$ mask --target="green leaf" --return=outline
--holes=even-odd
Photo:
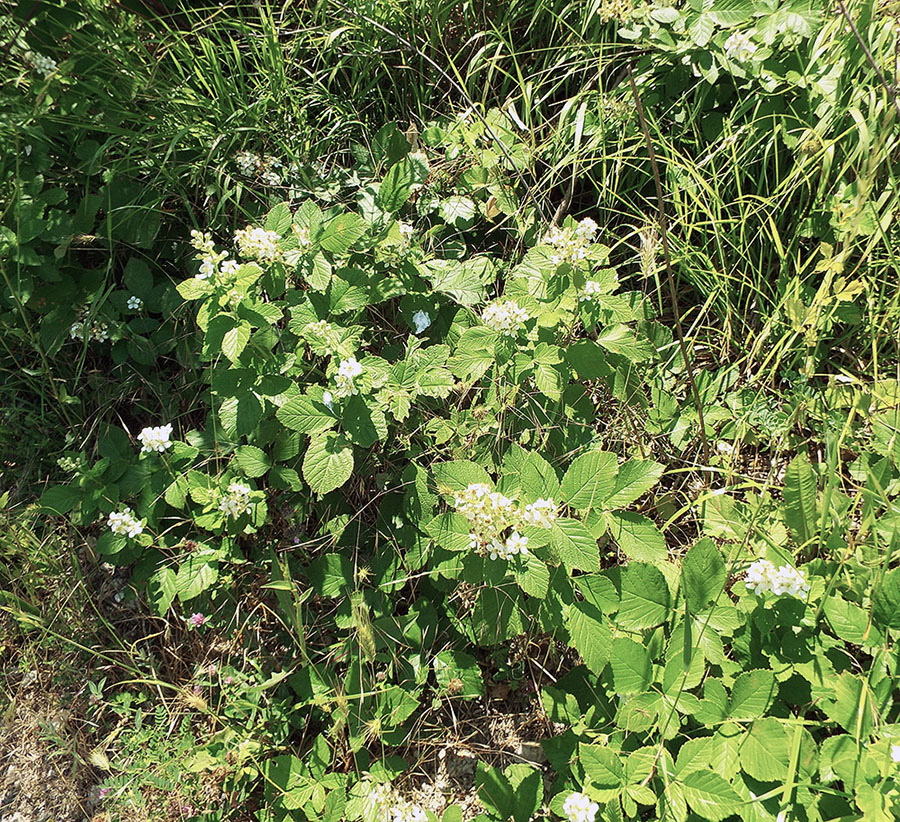
[[[792,530],[801,545],[805,544],[817,534],[816,509],[817,483],[815,474],[805,454],[798,454],[788,465],[785,472],[785,483],[783,494],[785,506],[784,511],[785,524]]]
[[[697,815],[714,822],[718,822],[733,814],[741,815],[742,809],[742,801],[736,791],[724,778],[710,770],[703,769],[690,772],[684,776],[681,787],[685,798],[689,806]]]
[[[504,774],[498,769],[490,767],[479,761],[477,765],[477,769],[475,782],[479,798],[487,806],[494,809],[501,819],[507,819],[513,815],[515,808],[515,794],[511,784]]]
[[[421,177],[422,165],[409,157],[405,157],[390,167],[381,183],[375,198],[376,204],[383,210],[390,213],[394,213],[400,210],[409,199],[414,184],[423,182],[425,178]]]
[[[825,709],[829,717],[860,742],[868,738],[878,716],[878,712],[872,700],[872,695],[867,682],[863,679],[847,672],[843,672],[834,683],[834,703]]]
[[[624,768],[622,762],[617,753],[608,747],[600,745],[580,744],[578,748],[578,759],[584,770],[586,777],[590,780],[592,785],[602,790],[616,790],[624,785]]]
[[[132,296],[136,296],[145,301],[151,298],[151,293],[153,289],[153,277],[147,264],[142,260],[136,257],[131,257],[125,267],[123,273],[123,283]]]
[[[711,16],[707,14],[701,14],[692,22],[688,28],[688,33],[694,45],[702,48],[706,46],[713,35],[715,24]]]
[[[80,489],[70,486],[55,486],[46,490],[41,496],[39,500],[38,505],[43,509],[57,515],[63,515],[71,511],[81,501],[82,493]]]
[[[210,562],[210,554],[206,552],[189,556],[185,562],[179,567],[175,581],[176,590],[179,601],[184,602],[194,598],[214,584],[217,580],[219,575],[217,562]]]
[[[829,624],[836,635],[841,639],[852,644],[867,646],[880,645],[884,639],[879,629],[870,623],[868,614],[861,607],[842,598],[838,593],[827,598],[824,603],[823,610]],[[900,605],[899,600],[890,612],[891,616],[897,613],[897,609]],[[900,618],[898,618],[898,626],[900,626]]]
[[[601,451],[591,451],[576,458],[572,463],[564,476],[560,490],[563,500],[571,507],[577,510],[586,511],[600,506],[602,500],[612,494],[616,485],[617,461],[615,454]]]
[[[274,206],[267,214],[265,224],[265,229],[276,233],[283,236],[288,232],[291,227],[292,219],[291,211],[288,203],[283,202]]]
[[[599,610],[588,602],[574,602],[569,608],[566,620],[566,627],[570,634],[572,646],[578,651],[588,668],[595,674],[599,676],[610,660],[613,640],[611,628]]]
[[[650,519],[634,512],[611,512],[604,515],[611,535],[625,555],[633,560],[655,564],[665,563],[668,559],[668,552],[664,536]]]
[[[646,692],[652,680],[652,667],[648,651],[644,646],[626,637],[618,637],[613,640],[610,659],[612,669],[615,692],[620,695],[626,695]]]
[[[551,532],[551,545],[568,570],[597,571],[600,566],[600,557],[597,541],[580,521],[566,518],[559,518],[553,525]]]
[[[333,427],[337,420],[333,413],[322,403],[316,400],[312,396],[304,395],[290,400],[279,408],[276,412],[276,417],[285,427],[294,431],[310,434],[316,434],[321,433]]]
[[[360,217],[350,212],[337,217],[326,226],[319,240],[321,247],[336,255],[342,255],[349,250],[354,243],[366,233],[366,224]]]
[[[349,558],[342,554],[331,553],[320,557],[310,563],[306,571],[310,584],[319,596],[330,598],[340,597],[347,587],[353,584],[353,568]]]
[[[776,687],[774,675],[771,670],[761,669],[743,672],[734,682],[728,716],[733,719],[744,720],[754,719],[763,716],[774,698]]]
[[[431,260],[420,266],[419,270],[431,284],[433,289],[450,295],[460,305],[473,306],[483,301],[485,297],[485,286],[494,279],[494,267],[486,257],[474,257],[464,262],[454,260],[438,259]]]
[[[740,748],[741,769],[754,779],[765,782],[783,780],[788,771],[790,760],[790,741],[788,732],[774,716],[755,720],[750,730],[742,740]]]
[[[480,697],[484,694],[484,686],[481,671],[475,659],[462,651],[446,650],[436,654],[432,664],[438,686],[445,694],[449,694],[455,698],[468,699]],[[457,679],[457,683],[452,682]]]
[[[367,448],[387,438],[387,423],[384,413],[376,407],[372,409],[361,395],[354,395],[349,399],[344,408],[341,418],[342,426],[354,444]]]
[[[352,447],[345,437],[331,433],[315,435],[311,440],[302,464],[303,477],[314,492],[321,495],[329,492],[343,485],[349,478],[353,470],[354,462]]]
[[[179,283],[176,287],[176,289],[182,298],[188,301],[200,299],[214,292],[214,287],[209,281],[204,279],[190,278]]]
[[[608,361],[608,353],[592,340],[583,340],[568,346],[565,350],[565,358],[567,363],[577,374],[579,378],[588,380],[611,377],[614,372]]]
[[[483,483],[494,489],[494,483],[487,471],[476,463],[466,460],[455,460],[432,465],[431,469],[440,492],[446,494],[465,490],[470,484]]]
[[[470,550],[470,542],[469,538],[470,526],[464,516],[454,512],[447,512],[438,515],[427,524],[426,530],[438,546],[448,551],[459,552]]]
[[[664,466],[656,462],[647,460],[629,460],[620,466],[613,490],[603,500],[603,504],[606,509],[615,509],[625,507],[636,500],[657,483],[664,470]]]
[[[441,202],[438,212],[440,217],[447,223],[459,229],[464,230],[469,228],[473,225],[476,212],[475,204],[470,198],[461,196],[451,196]]]
[[[271,462],[265,453],[260,448],[248,445],[244,445],[236,449],[235,456],[236,462],[242,473],[249,477],[259,477],[264,475],[271,466]]]
[[[886,573],[881,581],[875,583],[872,593],[873,618],[876,623],[885,628],[900,628],[900,568],[896,568]]]
[[[517,564],[513,565],[514,578],[521,589],[530,596],[538,598],[545,598],[549,589],[550,572],[544,562],[530,552],[520,558]]]
[[[720,552],[710,538],[702,538],[686,554],[682,563],[682,588],[689,608],[692,613],[698,613],[721,594],[726,580],[725,564]]]
[[[170,567],[162,566],[156,570],[147,582],[147,592],[148,600],[158,616],[164,617],[175,598],[178,589],[176,574]]]
[[[520,486],[523,494],[532,499],[545,498],[559,502],[560,484],[554,468],[539,453],[531,452],[527,457],[521,467],[520,476]]]
[[[641,362],[655,355],[655,349],[651,341],[645,337],[638,335],[630,326],[619,324],[603,329],[596,338],[596,342],[609,352],[623,356],[633,362]]]
[[[249,340],[251,332],[251,327],[249,323],[242,321],[240,324],[226,332],[222,339],[222,353],[233,363],[237,361]]]
[[[616,623],[625,630],[633,631],[653,627],[665,621],[669,613],[670,597],[668,586],[664,576],[657,567],[645,563],[633,562],[624,568],[621,575],[620,605]]]

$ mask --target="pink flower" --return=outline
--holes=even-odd
[[[190,625],[194,627],[200,627],[206,623],[206,618],[203,614],[198,612],[191,615],[187,620]]]

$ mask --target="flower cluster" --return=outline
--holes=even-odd
[[[735,31],[724,43],[723,47],[727,58],[740,62],[746,62],[751,59],[757,50],[757,46],[753,42],[749,34]]]
[[[110,513],[107,523],[113,534],[126,536],[130,538],[134,538],[140,535],[143,530],[142,522],[135,517],[129,507],[125,507],[122,511]]]
[[[25,59],[30,62],[36,72],[41,74],[45,78],[57,69],[57,62],[51,58],[39,53],[29,51],[24,54]]]
[[[196,279],[204,280],[218,276],[227,276],[233,274],[239,267],[237,262],[228,258],[226,251],[216,253],[210,232],[191,230],[191,244],[197,252],[194,258],[200,261],[199,272],[195,275]]]
[[[300,226],[295,223],[291,225],[292,232],[300,247],[304,249],[308,248],[313,244],[309,227],[305,226]]]
[[[130,296],[127,301],[126,305],[129,310],[138,311],[143,307],[143,300],[136,296]]]
[[[229,484],[226,494],[221,500],[218,507],[223,512],[234,519],[237,519],[244,514],[250,513],[251,509],[250,498],[251,488],[243,483],[234,481]]]
[[[412,315],[412,322],[415,328],[415,333],[420,334],[426,330],[431,324],[431,319],[429,314],[423,310],[419,310]]]
[[[537,527],[547,529],[551,528],[558,516],[558,506],[552,499],[546,498],[540,498],[533,503],[526,505],[524,513],[522,516],[522,522]]]
[[[803,572],[799,571],[788,565],[783,565],[776,569],[774,565],[767,560],[759,560],[750,565],[746,573],[745,582],[746,587],[757,595],[761,595],[770,592],[780,596],[784,594],[799,598],[808,593],[810,587]]]
[[[583,302],[593,302],[598,299],[604,294],[605,290],[602,284],[593,280],[587,280],[578,299]]]
[[[281,183],[283,178],[283,162],[270,154],[261,156],[249,151],[242,151],[235,156],[234,161],[240,173],[247,177],[256,178],[268,185],[277,185]]]
[[[198,612],[193,614],[186,619],[187,623],[193,627],[197,628],[205,624],[207,620],[204,614]]]
[[[109,338],[109,327],[107,323],[103,321],[90,322],[85,316],[70,326],[69,333],[71,339],[83,341],[92,340],[98,342],[106,342]]]
[[[567,798],[564,803],[563,810],[569,822],[594,822],[597,813],[599,809],[598,803],[592,802],[588,796],[582,793],[572,792]]]
[[[401,797],[388,782],[378,783],[370,782],[364,802],[366,811],[363,818],[378,820],[376,822],[427,822],[428,817],[421,807]]]
[[[363,373],[362,365],[353,357],[341,361],[335,378],[336,392],[336,397],[343,398],[358,393],[357,387],[355,384],[354,379]]]
[[[482,313],[482,321],[489,327],[507,336],[515,336],[521,327],[528,319],[528,313],[513,300],[493,303],[485,307]]]
[[[556,518],[556,507],[552,500],[539,500],[522,511],[512,499],[499,492],[493,491],[485,483],[470,483],[467,488],[454,496],[454,508],[471,523],[469,538],[471,549],[491,558],[508,560],[518,555],[527,555],[528,538],[520,534],[516,529],[522,525],[549,522]],[[511,533],[504,535],[511,529]]]
[[[556,249],[551,256],[552,263],[559,265],[565,262],[574,267],[588,256],[588,246],[594,241],[598,228],[597,222],[589,218],[585,218],[575,227],[568,226],[561,228],[553,225],[543,238],[543,243]]]
[[[165,424],[167,425],[156,427],[146,427],[139,433],[138,438],[142,445],[141,453],[157,452],[161,453],[172,446],[171,435],[173,428],[172,424]]]
[[[266,230],[260,227],[249,227],[235,232],[235,241],[238,247],[240,255],[246,259],[254,259],[265,264],[270,264],[281,260],[283,256],[282,250],[278,243],[280,236],[275,232]]]
[[[398,221],[398,228],[402,241],[406,244],[410,243],[415,233],[414,227],[410,224],[403,221]]]

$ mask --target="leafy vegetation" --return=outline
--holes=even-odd
[[[896,250],[896,9],[859,2],[830,8],[805,0],[689,0],[683,3],[322,3],[301,9],[250,3],[204,9],[173,2],[102,5],[62,1],[0,5],[5,60],[0,95],[0,336],[3,373],[0,640],[9,723],[39,678],[65,705],[74,734],[50,722],[47,738],[67,750],[85,814],[100,819],[435,820],[892,820],[900,814],[897,632],[900,628],[900,365]]]

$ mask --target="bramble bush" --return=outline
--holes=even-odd
[[[608,397],[639,407],[643,389],[634,372],[671,365],[672,336],[640,293],[620,291],[615,270],[590,218],[546,231],[525,227],[533,241],[521,257],[439,253],[486,215],[486,199],[467,198],[465,227],[413,206],[428,196],[429,160],[406,145],[379,182],[361,189],[358,210],[280,203],[229,241],[216,242],[214,228],[192,233],[189,269],[176,291],[192,308],[207,394],[183,421],[149,418],[137,437],[111,427],[98,444],[99,461],[70,457],[71,482],[46,491],[41,504],[96,535],[101,560],[131,568],[131,585],[160,617],[177,612],[197,630],[228,621],[240,598],[244,566],[265,570],[297,658],[256,686],[287,712],[268,732],[278,756],[242,755],[237,780],[263,779],[269,818],[432,819],[432,814],[400,798],[389,784],[406,765],[395,757],[375,755],[407,740],[419,716],[443,700],[471,700],[485,693],[480,658],[523,634],[573,648],[579,662],[538,694],[545,712],[561,731],[542,742],[554,777],[547,783],[532,764],[477,768],[483,820],[529,820],[543,809],[569,820],[664,819],[891,819],[900,805],[896,776],[900,754],[892,635],[900,626],[900,570],[890,568],[898,536],[896,444],[880,441],[854,464],[852,493],[799,454],[787,468],[782,502],[767,492],[704,497],[704,534],[682,555],[672,552],[648,502],[666,467],[643,454],[611,449],[601,420]],[[285,747],[294,727],[321,729],[305,754]],[[194,768],[213,767],[229,729],[192,760]],[[330,766],[347,751],[366,774],[360,781]],[[324,620],[313,602],[332,601],[334,615]]]

